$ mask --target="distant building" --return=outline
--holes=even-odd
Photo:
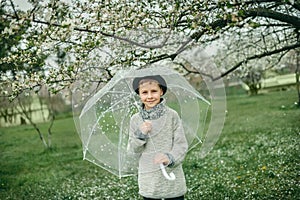
[[[280,75],[265,79],[262,82],[262,88],[265,89],[275,89],[280,87],[281,88],[286,88],[292,86],[294,86],[296,83],[296,75],[294,74],[287,74],[285,75]]]
[[[294,74],[287,74],[285,75],[279,75],[261,80],[261,87],[260,91],[268,91],[281,89],[285,89],[296,85],[296,75]],[[246,93],[249,91],[249,87],[239,78],[238,77],[234,77],[229,80],[225,79],[224,80],[224,86],[226,89],[226,93],[229,94],[241,94]],[[199,91],[207,89],[205,87],[205,82],[202,78],[200,74],[195,76],[189,76],[188,79],[191,84]],[[214,87],[224,87],[222,86],[214,85],[216,86]]]
[[[20,106],[16,104],[12,105],[6,104],[9,106],[1,106],[0,111],[0,127],[6,127],[19,125],[26,124],[30,124],[29,120],[26,117],[22,111],[21,107]],[[25,106],[26,111],[27,113],[31,118],[34,123],[38,123],[48,121],[49,115],[49,111],[46,105],[40,103],[38,97],[34,94],[32,97],[32,102],[29,104]]]

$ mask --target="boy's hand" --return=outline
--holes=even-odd
[[[158,153],[154,158],[154,163],[157,164],[161,164],[161,163],[166,166],[169,165],[170,161],[167,155],[162,153]]]
[[[152,125],[151,121],[145,121],[145,122],[141,124],[140,129],[143,134],[148,134],[152,129]]]

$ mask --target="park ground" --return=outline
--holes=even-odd
[[[186,176],[188,191],[185,198],[194,200],[203,199],[214,199],[218,200],[229,199],[298,199],[300,195],[300,179],[299,175],[300,167],[299,163],[300,110],[297,106],[297,92],[293,89],[282,91],[276,91],[255,96],[249,96],[245,94],[227,96],[227,111],[225,124],[222,134],[214,148],[204,159],[200,158],[197,147],[188,154],[183,165]],[[6,128],[0,128],[0,153],[1,157],[0,168],[0,199],[29,199],[33,200],[54,199],[139,199],[136,177],[131,177],[119,179],[91,163],[82,160],[82,152],[81,143],[75,128],[73,120],[71,116],[59,118],[55,121],[52,132],[52,148],[45,150],[35,130],[29,125]],[[48,123],[38,125],[46,130]]]

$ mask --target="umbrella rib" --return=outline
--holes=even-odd
[[[90,134],[89,135],[88,139],[86,144],[88,144],[90,140],[91,136],[99,122],[100,119],[108,112],[114,109],[113,108],[113,107],[122,101],[124,97],[123,98],[115,103],[110,107],[102,113],[101,114],[96,121],[96,122],[93,127]],[[127,96],[126,97],[130,96],[129,97],[132,95],[129,95]]]
[[[209,105],[211,105],[206,99],[196,92],[190,90],[186,90],[186,88],[171,84],[169,85],[171,85],[170,88],[180,88],[187,91],[192,93],[193,94],[198,98],[202,100]],[[196,139],[201,143],[203,143],[202,139],[196,134],[193,140]],[[179,94],[174,93],[174,94],[178,100],[179,99],[181,98],[178,98]],[[198,145],[196,144],[194,145],[193,146],[193,147],[190,147],[189,150],[193,148],[194,146]],[[199,125],[198,124],[196,130],[198,130],[199,129]],[[192,142],[191,143],[192,145]]]
[[[191,92],[192,94],[197,95],[195,96],[202,100],[206,103],[210,105],[212,104],[201,95],[199,93],[192,90],[188,90],[185,88],[177,85],[171,84],[169,84],[169,88],[180,88],[187,91]]]
[[[117,91],[108,91],[108,93],[117,94],[132,94],[128,92]]]
[[[126,115],[123,115],[121,122],[121,126],[119,132],[120,130],[119,134],[119,138],[118,149],[119,150],[122,144],[122,132],[124,120]],[[121,177],[121,169],[120,171],[121,167],[121,157],[119,153],[118,155],[119,171],[119,177]],[[128,109],[125,110],[128,111]],[[126,108],[128,108],[127,106]],[[127,111],[126,113],[128,113]]]
[[[88,104],[89,102],[97,98],[94,96],[91,98],[90,98],[83,108],[81,113],[79,117],[80,118],[83,114],[85,112],[82,112],[88,110],[94,105],[92,104]],[[130,95],[132,94],[128,92],[116,91],[109,91],[111,90],[107,91],[107,93],[112,94],[126,94]],[[99,93],[101,91],[100,89]],[[102,96],[98,97],[99,98]]]
[[[130,94],[129,97],[132,97],[134,103],[132,104],[139,110],[140,110],[138,104],[137,106],[137,102],[134,96],[134,92],[131,87],[128,83],[129,82],[125,81],[126,85],[129,90],[130,91],[132,91],[128,94]],[[120,130],[119,137],[118,150],[122,144],[122,132],[124,120],[126,115],[123,115],[123,118],[122,118]],[[119,153],[118,155],[119,171],[119,177],[121,177],[122,176],[121,171],[121,157]],[[128,111],[128,107],[129,106],[125,107]],[[126,113],[128,113],[127,111]]]

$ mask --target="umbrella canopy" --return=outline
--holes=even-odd
[[[130,123],[131,116],[139,111],[140,107],[139,97],[135,90],[133,81],[138,77],[151,76],[159,75],[165,80],[167,87],[163,96],[167,105],[178,113],[181,119],[189,150],[198,144],[204,142],[201,140],[205,137],[204,128],[207,112],[210,104],[195,88],[190,85],[186,79],[173,69],[166,67],[154,67],[137,70],[129,70],[119,71],[108,83],[86,102],[76,122],[83,147],[83,158],[99,166],[120,177],[128,176],[137,174],[139,157],[128,150],[128,146]],[[157,126],[158,130],[164,126]]]

